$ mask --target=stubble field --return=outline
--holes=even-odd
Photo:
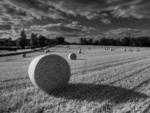
[[[22,58],[21,55],[12,56],[4,57],[0,57],[0,113],[138,113],[150,113],[150,49],[148,48],[133,48],[133,51],[129,51],[130,47],[108,47],[108,48],[100,46],[80,46],[82,50],[82,54],[78,54],[79,46],[74,46],[70,46],[70,50],[67,46],[58,46],[49,49],[53,51],[48,54],[57,54],[65,58],[68,62],[71,68],[71,78],[67,87],[60,90],[54,92],[49,95],[37,88],[35,88],[29,79],[27,70],[30,63],[36,56],[46,53],[44,51],[40,51],[28,54],[27,53],[27,58]],[[68,54],[74,52],[77,54],[77,60],[68,60]]]

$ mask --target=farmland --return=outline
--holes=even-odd
[[[0,113],[56,113],[120,113],[132,113],[130,112],[149,113],[150,111],[150,48],[144,48],[133,48],[133,51],[129,51],[130,47],[109,47],[106,51],[106,47],[98,46],[80,46],[83,54],[78,54],[79,46],[70,45],[70,50],[66,45],[50,48],[51,52],[48,54],[57,54],[65,58],[68,62],[71,68],[71,77],[69,83],[67,87],[54,92],[48,95],[39,89],[33,86],[29,79],[28,74],[28,67],[31,61],[38,55],[45,54],[44,50],[39,51],[27,54],[27,58],[22,58],[20,55],[4,57],[0,57]],[[77,60],[68,60],[68,54],[73,52],[77,53]]]

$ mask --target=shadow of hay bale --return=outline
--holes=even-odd
[[[121,103],[125,103],[129,101],[136,101],[144,98],[144,99],[149,97],[145,94],[131,90],[119,87],[106,85],[98,84],[83,84],[79,83],[81,84],[68,84],[68,86],[62,89],[57,90],[51,93],[50,95],[67,99],[80,100],[78,101],[85,100],[89,102],[95,101],[97,102],[101,102],[107,100],[108,100],[113,103],[117,104]]]

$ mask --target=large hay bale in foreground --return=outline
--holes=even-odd
[[[70,53],[68,56],[69,59],[72,60],[76,60],[77,59],[77,55],[74,53]]]
[[[55,90],[66,86],[70,78],[70,73],[71,73],[69,64],[68,63],[65,59],[60,56],[52,54],[44,54],[46,55],[42,55],[35,58],[31,63],[28,70],[29,77],[31,81],[34,85],[38,87],[42,90],[47,93],[50,93]]]

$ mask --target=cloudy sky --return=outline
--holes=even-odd
[[[0,37],[3,38],[10,36],[15,39],[21,28],[25,29],[27,34],[34,32],[45,35],[46,36],[52,38],[56,36],[63,36],[69,39],[76,39],[82,37],[92,38],[111,37],[118,38],[125,36],[150,36],[150,0],[0,0]]]

